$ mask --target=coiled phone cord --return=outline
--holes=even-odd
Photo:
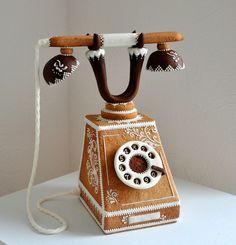
[[[67,224],[65,220],[57,214],[43,207],[42,204],[47,201],[60,197],[70,195],[74,195],[79,196],[79,189],[75,189],[70,191],[58,193],[53,195],[48,196],[42,199],[37,202],[37,207],[39,211],[47,215],[52,217],[60,223],[60,226],[56,228],[47,228],[43,227],[38,224],[33,216],[30,204],[31,202],[31,198],[32,188],[34,184],[37,169],[39,152],[40,140],[40,83],[39,79],[40,75],[39,68],[39,47],[49,47],[49,39],[42,39],[38,41],[35,47],[35,105],[35,136],[34,153],[32,170],[30,179],[27,190],[26,203],[26,208],[28,219],[33,228],[40,233],[47,234],[54,234],[59,233],[67,229]]]

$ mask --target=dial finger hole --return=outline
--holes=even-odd
[[[138,145],[136,144],[134,144],[131,146],[133,150],[138,150]]]
[[[131,175],[129,173],[125,173],[127,174],[124,174],[124,178],[127,180],[130,180],[131,179]]]
[[[151,175],[153,178],[157,177],[157,172],[155,171],[151,171]]]
[[[141,180],[139,178],[135,178],[134,181],[135,184],[140,185],[141,184]]]
[[[146,177],[143,178],[145,179],[143,179],[145,183],[150,183],[151,180],[150,179],[147,175]]]
[[[119,165],[119,170],[121,171],[125,171],[126,167],[125,169],[125,166],[122,164]]]
[[[145,152],[147,152],[147,147],[145,146],[141,146],[141,150]]]
[[[149,158],[154,159],[155,157],[155,155],[151,152],[148,153]]]
[[[120,161],[123,162],[125,161],[125,156],[124,155],[120,155],[119,158]]]
[[[127,147],[125,148],[123,149],[125,150],[123,150],[125,154],[128,154],[132,151]]]

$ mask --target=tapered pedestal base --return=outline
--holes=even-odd
[[[89,212],[101,228],[106,233],[111,233],[157,225],[174,222],[178,219],[180,210],[179,198],[160,139],[156,126],[155,120],[145,115],[138,114],[136,119],[116,122],[104,119],[99,115],[89,115],[85,117],[85,130],[82,160],[80,168],[79,185],[81,192],[80,199]],[[153,187],[144,189],[138,189],[128,186],[119,179],[114,167],[114,160],[117,150],[124,144],[130,141],[134,141],[139,142],[138,147],[147,144],[151,146],[161,160],[165,173]],[[140,180],[143,184],[144,178],[147,172],[140,173]],[[155,174],[148,177],[155,178]],[[131,174],[131,182],[132,180],[132,172]]]

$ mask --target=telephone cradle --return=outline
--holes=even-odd
[[[84,142],[79,178],[80,198],[83,204],[101,228],[104,233],[112,233],[169,223],[177,221],[179,216],[180,208],[179,198],[171,172],[160,139],[155,120],[145,115],[137,114],[135,120],[129,119],[118,121],[106,119],[100,115],[87,115],[85,119]],[[114,106],[116,114],[118,111],[115,104],[107,104],[105,107]],[[124,107],[129,107],[131,103],[126,103],[123,107],[121,113],[125,112]],[[105,109],[102,113],[109,111]]]

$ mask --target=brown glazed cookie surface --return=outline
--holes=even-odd
[[[156,51],[151,54],[148,60],[146,67],[147,70],[156,71],[175,71],[180,70],[185,68],[185,66],[181,57],[176,51],[172,50],[169,49],[169,46],[162,44],[158,46],[162,48],[161,49]]]
[[[86,207],[96,220],[105,233],[110,233],[174,222],[178,219],[180,209],[179,198],[176,189],[162,145],[153,119],[142,114],[143,118],[131,123],[119,122],[119,123],[97,120],[98,115],[90,115],[86,117],[85,137],[83,154],[80,173],[80,187],[83,194],[80,196],[87,205]],[[116,153],[120,146],[129,141],[149,142],[155,148],[156,152],[160,155],[166,174],[162,175],[158,183],[152,187],[147,189],[137,189],[129,187],[120,180],[117,175],[114,166],[114,158]],[[144,160],[136,156],[130,160],[130,168],[135,172],[141,173],[145,171],[146,166]]]
[[[136,110],[136,112],[134,112],[127,114],[118,114],[107,112],[101,111],[101,114],[102,118],[110,120],[118,121],[123,120],[127,120],[136,118],[138,114]]]
[[[78,67],[79,63],[76,58],[70,55],[63,55],[61,54],[54,57],[48,61],[43,70],[43,75],[45,80],[48,85],[57,83],[62,81],[66,79],[69,75],[73,73],[77,67]]]
[[[124,103],[117,103],[113,104],[111,103],[107,103],[105,104],[105,108],[109,110],[120,111],[131,110],[135,108],[135,106],[133,102],[131,101],[132,102]]]
[[[106,119],[111,120],[119,120],[117,121],[123,120],[127,120],[134,119],[137,117],[138,113],[133,102],[129,102],[127,103],[114,103],[116,104],[106,103],[105,105],[105,109],[102,109],[101,112],[101,116]]]

